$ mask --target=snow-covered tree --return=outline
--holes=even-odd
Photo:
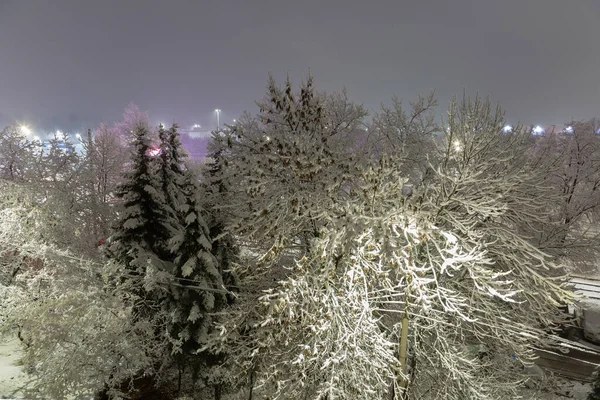
[[[116,199],[115,194],[120,183],[128,160],[128,150],[125,141],[118,133],[116,128],[101,124],[95,131],[82,141],[85,152],[87,166],[86,177],[89,181],[90,187],[90,211],[97,227],[97,235],[101,238],[105,238],[109,235],[110,227],[114,223]]]
[[[32,170],[40,152],[40,146],[39,142],[28,140],[19,127],[12,125],[5,127],[0,133],[0,178],[16,181],[27,181],[31,176]]]
[[[551,132],[537,139],[537,156],[541,165],[546,167],[548,184],[553,188],[556,200],[552,206],[549,221],[540,228],[538,238],[540,247],[553,254],[573,262],[577,270],[594,270],[600,248],[600,232],[595,228],[600,212],[600,135],[598,135],[595,120],[572,122],[566,130]]]
[[[258,104],[261,111],[256,117],[245,115],[233,126],[215,136],[209,151],[221,154],[218,160],[220,175],[213,178],[228,186],[227,203],[217,200],[213,202],[225,208],[224,213],[234,215],[237,233],[244,235],[244,240],[257,241],[273,250],[273,256],[284,246],[306,247],[310,239],[318,234],[320,219],[319,210],[325,209],[343,197],[350,180],[350,171],[356,163],[357,157],[352,150],[363,127],[364,109],[349,102],[343,95],[329,96],[315,92],[311,77],[301,86],[299,94],[294,94],[289,79],[284,89],[279,88],[271,76],[266,98]]]
[[[181,146],[176,124],[168,130],[158,126],[158,147],[152,147],[148,131],[143,126],[134,129],[134,151],[132,161],[124,183],[120,187],[120,195],[124,200],[124,210],[108,248],[108,256],[126,266],[115,274],[121,283],[115,287],[133,302],[134,322],[146,321],[155,328],[154,346],[165,349],[165,356],[155,361],[154,370],[156,375],[148,375],[158,387],[185,392],[199,380],[214,388],[216,399],[221,390],[221,380],[212,368],[220,362],[220,355],[203,350],[212,323],[212,314],[222,309],[227,303],[227,291],[223,283],[220,266],[211,252],[212,246],[208,227],[204,220],[204,213],[198,200],[197,178],[185,166],[186,155]],[[141,378],[142,371],[137,371],[136,379]]]
[[[227,291],[222,280],[222,271],[218,261],[212,253],[212,246],[209,229],[205,221],[205,213],[198,198],[199,189],[196,175],[184,164],[187,158],[180,141],[177,125],[173,125],[169,130],[159,127],[160,154],[158,158],[160,185],[168,206],[177,222],[177,231],[171,236],[168,261],[174,264],[173,280],[169,285],[169,294],[162,303],[162,311],[167,317],[166,325],[180,373],[186,368],[192,376],[196,376],[215,388],[215,398],[221,391],[219,380],[208,370],[219,362],[219,355],[201,351],[212,328],[212,314],[222,309],[227,303]]]
[[[543,173],[530,159],[530,137],[520,131],[503,134],[503,113],[478,99],[452,103],[444,132],[431,142],[430,173],[410,194],[405,189],[410,180],[405,152],[374,154],[370,162],[350,164],[343,149],[327,147],[327,124],[317,124],[319,111],[287,115],[298,107],[289,93],[280,93],[270,85],[273,110],[262,104],[261,120],[249,118],[241,123],[242,130],[226,132],[216,139],[228,145],[227,174],[239,185],[233,188],[241,200],[233,225],[245,239],[258,237],[276,245],[261,247],[248,240],[248,256],[239,304],[220,324],[223,333],[212,338],[215,349],[226,348],[239,356],[231,362],[233,374],[249,376],[249,390],[274,399],[333,399],[337,398],[402,399],[513,398],[519,385],[527,379],[522,368],[533,361],[533,347],[549,345],[554,340],[546,328],[564,319],[557,304],[570,301],[570,295],[554,277],[560,267],[528,237],[529,227],[544,221],[548,188]],[[314,129],[288,130],[290,119],[292,127],[310,126]],[[238,189],[247,182],[246,198]],[[295,239],[310,231],[304,242]]]
[[[63,248],[49,240],[54,218],[45,205],[39,202],[38,193],[30,187],[2,181],[0,185],[0,296],[0,334],[18,335],[23,345],[23,367],[30,378],[23,394],[30,399],[46,398],[59,399],[89,396],[107,385],[114,386],[129,379],[133,371],[150,370],[152,360],[160,356],[156,353],[161,350],[148,340],[153,334],[151,327],[142,323],[130,324],[132,309],[111,291],[106,291],[103,278],[104,265]]]
[[[402,164],[406,175],[411,178],[409,182],[410,187],[418,185],[429,169],[428,157],[432,155],[434,148],[434,134],[440,130],[435,120],[435,109],[438,104],[433,92],[426,97],[419,96],[417,100],[409,102],[408,110],[396,96],[392,100],[392,107],[381,106],[380,112],[375,115],[369,129],[368,135],[372,148],[372,154],[392,153],[396,155],[402,155]]]
[[[172,285],[171,296],[165,305],[166,311],[171,317],[168,323],[176,351],[180,354],[176,358],[180,365],[188,367],[192,374],[204,380],[207,385],[214,387],[216,399],[220,398],[222,380],[216,367],[222,362],[223,356],[203,349],[207,342],[208,336],[213,329],[213,315],[227,305],[227,289],[224,284],[221,269],[217,258],[213,255],[209,229],[204,220],[204,213],[197,198],[198,188],[190,174],[186,174],[186,180],[183,185],[185,200],[180,209],[183,214],[185,224],[181,234],[172,238],[172,253],[177,256],[174,261],[176,267],[175,280]]]
[[[164,256],[168,254],[168,243],[170,239],[176,232],[177,226],[172,217],[172,211],[168,208],[164,194],[160,189],[161,185],[157,173],[156,164],[151,153],[152,147],[150,133],[146,126],[142,125],[133,128],[133,149],[130,169],[126,174],[124,182],[120,185],[118,195],[123,201],[123,210],[116,227],[115,231],[109,240],[108,253],[109,257],[118,261],[127,267],[123,277],[131,286],[130,291],[143,298],[154,289],[160,279],[167,279],[160,274],[159,264]],[[145,304],[142,308],[149,305]]]

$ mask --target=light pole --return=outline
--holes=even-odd
[[[216,109],[215,111],[217,115],[217,130],[219,130],[220,126],[220,115],[221,111],[220,109]]]

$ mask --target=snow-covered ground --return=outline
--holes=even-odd
[[[19,365],[20,351],[20,342],[15,338],[0,338],[0,399],[18,399],[22,398],[18,389],[24,385],[26,376]]]
[[[562,378],[560,384],[559,382],[560,389],[555,391],[549,392],[548,393],[544,392],[533,398],[537,398],[540,400],[563,400],[567,399],[578,400],[585,400],[587,396],[591,389],[591,384],[583,384],[579,382],[573,381],[563,381]],[[524,393],[524,395],[530,398],[528,393]]]

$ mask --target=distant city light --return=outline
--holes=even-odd
[[[460,143],[457,139],[454,143],[455,150],[458,152],[461,151],[462,148]]]
[[[80,133],[76,133],[76,135],[75,135],[78,140],[81,140],[82,138],[81,134]]]
[[[574,128],[572,126],[568,126],[565,128],[565,132],[571,134],[574,132]]]
[[[198,124],[194,124],[193,127],[193,129],[200,129],[201,127],[202,126]]]
[[[532,132],[533,132],[534,135],[540,135],[544,133],[544,128],[542,128],[542,127],[538,125],[534,127]]]
[[[31,129],[27,126],[26,125],[22,125],[19,127],[22,134],[26,135],[30,135],[32,133]]]
[[[151,157],[155,157],[161,154],[161,149],[159,148],[153,148],[149,149],[148,153]]]
[[[62,140],[65,138],[65,134],[62,131],[58,130],[57,130],[55,134],[56,138],[60,140]]]
[[[513,128],[511,125],[505,125],[503,128],[503,132],[506,133],[512,132]]]

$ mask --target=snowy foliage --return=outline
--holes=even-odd
[[[151,148],[151,140],[150,133],[143,125],[134,129],[132,146],[133,146],[131,169],[126,173],[125,181],[119,186],[117,194],[123,201],[123,211],[118,224],[119,228],[110,239],[109,253],[111,257],[128,265],[135,256],[130,251],[136,247],[161,255],[166,254],[170,236],[174,234],[176,228],[173,224],[173,212],[167,205],[164,193],[160,190],[161,186],[155,163],[149,152]]]
[[[501,111],[478,99],[452,103],[448,115],[446,132],[436,137],[430,134],[429,153],[417,163],[409,157],[410,151],[402,146],[383,149],[366,161],[355,162],[342,146],[333,146],[328,140],[327,102],[318,102],[310,85],[302,86],[300,100],[296,103],[288,86],[283,94],[270,82],[268,99],[257,118],[248,118],[216,138],[223,149],[221,162],[231,198],[237,202],[231,213],[233,229],[246,240],[249,249],[246,265],[239,269],[243,279],[239,305],[223,316],[218,333],[211,342],[215,349],[228,349],[239,356],[231,361],[231,371],[260,395],[278,399],[368,398],[373,399],[468,398],[511,399],[524,380],[523,367],[533,361],[533,346],[551,345],[553,338],[546,328],[563,320],[557,304],[570,302],[571,296],[556,279],[559,267],[529,240],[530,226],[544,220],[544,200],[548,190],[542,173],[531,161],[528,139],[520,132],[501,136],[503,121]],[[415,175],[422,181],[409,193],[405,188],[415,180],[408,171],[421,168],[426,161],[428,172]],[[360,124],[360,117],[340,126]],[[429,110],[425,102],[414,110]],[[293,122],[301,114],[307,121]]]
[[[21,132],[18,126],[11,125],[4,128],[0,133],[0,178],[14,181],[26,181],[32,178],[36,163],[40,155],[41,149],[39,142],[28,140]]]
[[[306,247],[309,240],[317,235],[322,216],[320,211],[334,205],[344,195],[350,181],[350,170],[356,163],[356,157],[351,149],[357,139],[365,112],[361,107],[353,105],[343,96],[328,96],[316,93],[312,86],[311,78],[302,86],[299,94],[293,94],[290,81],[282,92],[271,77],[267,97],[259,105],[261,112],[255,117],[247,115],[238,121],[235,126],[214,136],[215,142],[209,150],[224,155],[219,159],[221,175],[217,178],[228,186],[227,199],[215,202],[226,211],[235,215],[236,230],[244,235],[246,240],[260,240],[276,253],[283,244]]]
[[[535,138],[519,126],[506,133],[501,110],[478,98],[453,102],[438,128],[433,94],[404,106],[396,99],[367,122],[365,109],[349,101],[345,92],[331,95],[315,91],[311,77],[294,93],[289,79],[282,90],[271,78],[258,115],[245,114],[236,124],[214,134],[201,185],[180,145],[178,127],[151,129],[146,115],[131,105],[120,124],[100,127],[84,144],[85,155],[59,151],[56,140],[48,152],[24,140],[13,126],[1,133],[0,138],[13,152],[2,156],[0,191],[0,314],[4,333],[18,332],[24,347],[24,365],[31,378],[29,398],[69,398],[96,394],[102,399],[137,396],[205,398],[208,390],[218,400],[228,391],[241,398],[325,400],[342,399],[516,399],[525,383],[538,379],[527,374],[537,347],[551,348],[558,339],[552,330],[566,319],[559,308],[573,299],[563,285],[561,260],[574,260],[577,246],[592,249],[596,237],[586,229],[595,221],[597,204],[596,138],[584,123],[570,135]],[[96,241],[108,232],[112,221],[114,231],[101,252]],[[128,162],[124,148],[132,153]]]
[[[227,290],[223,284],[221,267],[213,254],[211,241],[200,203],[197,198],[198,190],[195,177],[185,166],[186,155],[181,147],[176,124],[166,131],[161,125],[157,131],[161,152],[155,157],[150,154],[150,135],[144,127],[134,130],[134,150],[130,170],[120,188],[120,195],[124,200],[124,211],[109,244],[108,255],[123,267],[114,271],[112,275],[116,291],[128,295],[133,306],[133,323],[148,321],[155,329],[154,344],[164,349],[166,355],[153,361],[157,371],[177,371],[180,383],[184,373],[193,380],[202,380],[205,385],[214,386],[221,391],[219,381],[210,370],[221,358],[218,354],[202,351],[212,324],[211,314],[223,308],[227,302]],[[146,375],[158,380],[160,375]]]
[[[551,132],[537,140],[537,153],[541,163],[546,168],[548,184],[552,187],[556,199],[551,210],[549,221],[540,228],[539,245],[547,251],[579,264],[578,270],[592,270],[595,274],[600,242],[600,232],[595,228],[600,210],[600,137],[597,133],[597,121],[571,122],[572,132]]]
[[[31,378],[26,394],[28,398],[44,398],[63,399],[94,393],[107,384],[127,378],[130,370],[146,369],[150,366],[148,357],[155,350],[146,346],[149,326],[131,326],[127,319],[131,311],[121,299],[105,291],[102,277],[103,265],[80,257],[49,242],[44,232],[48,227],[46,212],[37,202],[31,191],[6,182],[2,189],[0,199],[0,250],[3,254],[0,269],[0,297],[2,301],[0,316],[2,333],[11,334],[17,331],[24,345],[23,366]]]

